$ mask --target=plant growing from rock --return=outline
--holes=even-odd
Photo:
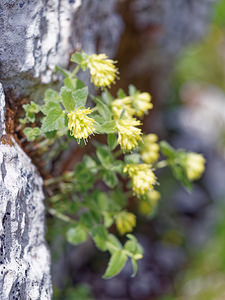
[[[152,215],[156,209],[160,194],[158,190],[159,181],[155,173],[160,168],[167,166],[171,168],[174,175],[187,189],[191,189],[191,181],[199,179],[203,173],[205,160],[201,154],[189,153],[181,149],[175,150],[166,141],[158,142],[158,137],[153,133],[143,134],[141,127],[141,118],[153,107],[150,94],[145,92],[141,92],[130,84],[128,96],[121,88],[118,92],[116,99],[112,96],[107,88],[118,79],[118,72],[115,62],[107,58],[105,54],[95,54],[91,55],[81,52],[72,55],[71,60],[77,65],[72,72],[58,68],[64,76],[64,82],[59,92],[51,89],[46,90],[42,106],[32,102],[23,106],[25,111],[25,117],[19,121],[23,124],[31,123],[31,127],[25,127],[24,133],[29,141],[37,141],[39,150],[43,152],[48,151],[49,147],[59,141],[61,146],[50,153],[51,157],[63,149],[67,149],[72,140],[82,147],[91,142],[95,148],[95,152],[90,155],[84,155],[82,161],[77,164],[73,171],[67,171],[59,177],[47,179],[44,184],[52,191],[48,201],[48,212],[66,222],[68,227],[66,237],[69,242],[76,245],[85,242],[89,235],[101,251],[109,251],[110,259],[103,278],[109,278],[118,274],[130,258],[133,266],[133,277],[136,273],[138,268],[137,261],[143,257],[143,251],[135,236],[131,234],[136,224],[136,215],[128,210],[129,199],[135,197],[140,214]],[[91,82],[102,92],[97,96],[90,95],[87,87],[77,76],[79,70],[85,71],[90,70]],[[111,228],[114,223],[120,235],[126,235],[127,240],[123,246]],[[93,137],[99,135],[107,135],[107,143],[103,144]],[[86,104],[89,97],[94,105]],[[165,159],[160,159],[160,151]],[[35,126],[36,122],[39,126]]]

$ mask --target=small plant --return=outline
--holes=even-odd
[[[201,154],[188,153],[183,150],[176,150],[164,141],[159,144],[157,135],[151,133],[146,135],[142,133],[140,119],[153,107],[150,94],[141,92],[130,84],[128,96],[122,89],[118,90],[116,100],[105,87],[112,85],[119,75],[114,61],[107,58],[105,54],[91,55],[81,52],[72,55],[71,61],[77,64],[73,72],[58,68],[64,76],[64,83],[59,92],[51,89],[46,90],[42,106],[32,102],[23,106],[25,111],[25,118],[20,120],[22,124],[31,123],[32,127],[25,127],[24,133],[29,141],[36,140],[38,149],[43,152],[49,151],[49,157],[53,157],[57,152],[68,148],[69,143],[73,140],[82,147],[91,142],[96,149],[89,155],[84,155],[82,161],[78,163],[73,171],[67,171],[59,177],[47,179],[45,184],[51,191],[48,201],[48,211],[68,224],[66,237],[69,242],[76,245],[86,241],[89,235],[101,251],[109,251],[111,258],[103,278],[109,278],[118,274],[123,268],[127,260],[131,259],[133,267],[133,277],[136,273],[138,268],[137,261],[143,257],[143,251],[135,236],[131,234],[136,224],[136,215],[128,210],[129,198],[135,198],[140,214],[151,215],[155,211],[160,195],[158,189],[159,183],[155,173],[160,168],[169,166],[175,176],[187,189],[191,189],[191,181],[200,178],[204,170],[205,160]],[[98,96],[89,95],[88,87],[77,77],[78,71],[90,70],[91,81],[102,93]],[[114,223],[120,235],[126,235],[127,240],[123,246],[120,241],[112,232],[111,228]],[[102,144],[96,139],[97,135],[107,135],[107,144]],[[160,150],[165,159],[159,161]],[[87,104],[88,97],[95,105]],[[58,147],[51,147],[58,143]]]

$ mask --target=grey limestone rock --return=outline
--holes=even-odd
[[[104,51],[110,55],[114,55],[119,40],[122,29],[122,22],[115,9],[118,0],[53,0],[55,1],[39,0],[28,1],[22,0],[1,0],[0,5],[0,79],[4,87],[5,92],[10,91],[14,96],[18,97],[26,95],[40,83],[49,83],[54,77],[53,72],[56,65],[67,66],[70,54],[76,49],[84,49],[88,52]]]
[[[29,300],[44,300],[51,299],[51,294],[50,257],[48,249],[45,242],[44,202],[44,195],[42,189],[43,182],[35,167],[32,165],[31,161],[14,140],[14,146],[0,143],[0,300],[22,299]],[[4,131],[4,119],[3,115],[4,109],[4,96],[1,84],[0,86],[0,137]]]

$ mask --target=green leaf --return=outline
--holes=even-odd
[[[175,178],[181,182],[187,189],[187,190],[191,190],[192,188],[192,184],[187,177],[185,170],[181,166],[174,164],[169,165],[171,166],[172,170],[173,173]]]
[[[73,92],[72,91],[72,96],[74,100],[73,100],[75,103],[75,108],[84,107],[86,103],[88,95],[88,87],[84,87],[84,88],[79,89]]]
[[[57,108],[50,110],[49,114],[44,118],[43,123],[41,128],[42,132],[47,132],[64,128],[65,126],[65,117],[61,109],[55,109]]]
[[[104,214],[104,225],[107,229],[108,228],[113,224],[114,220],[110,213],[106,212]]]
[[[113,161],[111,153],[108,148],[107,146],[99,146],[98,148],[97,146],[96,154],[101,164],[105,169],[109,169],[111,166]]]
[[[59,94],[58,92],[52,89],[48,89],[45,91],[44,100],[44,101],[59,102],[60,99]]]
[[[160,147],[161,151],[166,157],[171,158],[171,159],[175,157],[176,151],[165,141],[161,141],[160,143]]]
[[[92,229],[95,223],[95,221],[93,217],[90,213],[83,213],[81,217],[80,218],[80,222],[81,224],[89,229]]]
[[[133,154],[125,155],[124,160],[126,164],[138,164],[140,161],[140,154],[135,153]]]
[[[105,193],[98,190],[96,191],[95,192],[95,197],[97,205],[101,212],[103,212],[107,210],[108,206],[108,198],[109,196]]]
[[[86,241],[87,237],[87,233],[86,232],[82,227],[78,225],[79,226],[73,227],[72,227],[67,231],[66,235],[67,241],[71,243],[72,244],[76,245],[81,243],[85,241]]]
[[[113,97],[107,89],[105,89],[101,96],[105,104],[106,103],[107,105],[111,105],[109,104],[115,99]]]
[[[32,141],[35,140],[36,137],[40,135],[40,129],[37,127],[32,128],[28,127],[27,126],[24,130],[24,134],[26,135],[28,141]]]
[[[77,52],[77,53],[72,54],[70,61],[76,63],[77,64],[81,64],[83,60],[83,57],[81,53]]]
[[[114,252],[122,249],[122,246],[120,242],[116,236],[112,234],[109,234],[108,236],[107,249],[111,252],[109,253],[114,253]]]
[[[131,277],[135,277],[138,271],[138,266],[137,261],[133,258],[131,258],[131,260],[133,268],[133,272],[131,276]]]
[[[118,179],[116,175],[116,174],[109,170],[105,170],[103,173],[103,180],[106,185],[111,188],[114,188],[118,183]]]
[[[49,111],[53,109],[61,109],[60,104],[57,102],[52,102],[51,100],[47,102],[46,101],[45,106],[44,104],[41,108],[42,113],[46,115],[48,115]]]
[[[94,241],[96,245],[100,250],[105,251],[107,250],[107,247],[108,233],[105,227],[101,225],[99,225],[93,229],[91,233]]]
[[[113,162],[113,167],[112,165],[111,171],[114,172],[122,174],[123,173],[124,165],[123,161],[119,160]]]
[[[101,116],[107,121],[111,120],[112,114],[108,106],[108,105],[105,104],[100,98],[96,97],[92,97],[92,99],[97,105],[98,111]]]
[[[130,96],[134,96],[136,94],[137,90],[135,86],[130,84],[128,88],[129,90],[129,94]]]
[[[114,120],[110,121],[109,121],[102,123],[104,124],[100,124],[96,123],[95,126],[95,128],[97,133],[102,134],[107,133],[105,134],[115,133],[116,131],[116,124]]]
[[[122,251],[117,251],[113,253],[110,259],[108,266],[104,275],[103,278],[107,279],[116,276],[122,270],[127,260],[128,259],[126,254]]]
[[[66,77],[71,76],[71,72],[61,67],[57,66],[55,67],[55,71],[57,71],[61,72],[62,75]]]
[[[66,110],[66,111],[70,112],[74,110],[75,108],[75,100],[72,96],[72,90],[64,86],[61,88],[60,95],[61,93],[62,102]]]
[[[24,103],[23,108],[26,112],[35,113],[35,114],[38,113],[40,110],[40,106],[34,102],[32,100],[29,104],[25,104]]]
[[[125,243],[124,248],[124,249],[128,251],[132,257],[136,260],[141,259],[143,256],[143,249],[141,245],[138,242],[136,238],[136,237],[131,234],[127,234],[127,237],[130,239]]]
[[[86,167],[91,173],[96,174],[98,171],[98,167],[95,160],[89,156],[88,155],[84,155],[83,160],[84,163]]]
[[[64,85],[70,89],[73,90],[80,89],[84,87],[85,87],[84,83],[80,80],[77,78],[66,77],[64,80]]]
[[[121,98],[119,99],[126,97],[126,95],[123,89],[120,88],[117,93],[118,98]]]
[[[107,139],[110,150],[113,151],[116,147],[118,145],[117,140],[117,138],[115,134],[111,133],[112,134],[108,134]]]
[[[45,133],[45,136],[49,139],[55,138],[56,136],[57,131],[55,129],[54,131],[50,131]]]

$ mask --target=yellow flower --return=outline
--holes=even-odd
[[[91,118],[86,115],[90,114],[92,112],[91,109],[87,108],[89,109],[78,109],[69,113],[68,114],[68,128],[71,132],[71,135],[80,140],[81,139],[87,139],[89,135],[93,134],[94,130],[94,119]]]
[[[156,190],[149,190],[146,194],[146,195],[145,199],[140,199],[138,209],[139,207],[139,212],[144,215],[152,215],[154,212],[157,205],[158,201],[159,200],[161,196],[160,193]]]
[[[150,190],[149,192],[148,190],[147,197],[148,201],[152,204],[155,205],[157,204],[159,199],[160,199],[161,195],[159,191],[155,190]]]
[[[132,98],[132,104],[135,109],[136,113],[137,116],[142,117],[149,109],[153,108],[153,104],[151,102],[151,95],[148,93],[143,93],[137,92]]]
[[[127,117],[132,117],[132,116],[135,112],[135,111],[131,106],[131,98],[127,96],[127,97],[122,98],[120,99],[116,99],[113,101],[111,105],[113,114],[115,120],[119,119],[123,110],[124,110],[124,116]]]
[[[141,133],[142,135],[141,129],[136,127],[137,126],[141,125],[141,123],[140,121],[133,118],[128,118],[126,119],[120,119],[116,122],[116,126],[118,131],[118,142],[123,150],[128,151],[132,150],[132,149],[138,145],[138,141],[142,140],[141,139]]]
[[[114,83],[116,78],[116,73],[117,75],[118,71],[114,64],[115,64],[115,61],[108,59],[106,55],[105,54],[101,54],[97,55],[98,54],[94,54],[89,56],[88,55],[87,64],[87,65],[90,70],[91,76],[91,80],[97,88],[98,87],[103,87],[110,86],[112,82],[113,83]]]
[[[200,178],[205,169],[205,161],[204,157],[200,154],[198,154],[193,152],[189,152],[191,153],[187,153],[187,155],[185,163],[185,168],[187,176],[189,180],[196,180]]]
[[[116,220],[116,226],[118,230],[122,235],[128,232],[131,232],[136,225],[136,216],[134,214],[126,212],[127,211],[123,211],[121,212],[115,216]]]
[[[155,174],[153,172],[148,164],[127,164],[125,168],[124,167],[124,172],[127,172],[131,178],[132,182],[132,187],[135,194],[139,195],[143,195],[147,193],[148,191],[153,189],[153,187],[157,182]]]
[[[160,148],[158,142],[157,144],[158,139],[157,135],[153,134],[150,134],[143,136],[142,141],[143,139],[143,145],[141,142],[140,147],[141,147],[140,152],[142,158],[144,162],[149,164],[153,163],[157,161],[159,157],[159,152]]]

